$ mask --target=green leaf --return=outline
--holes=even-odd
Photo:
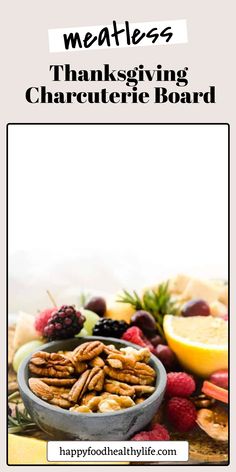
[[[135,290],[131,294],[127,290],[123,290],[123,294],[118,298],[117,302],[127,303],[131,304],[135,309],[136,311],[143,310],[148,312],[153,315],[157,323],[157,330],[164,339],[163,324],[163,319],[165,314],[177,314],[177,304],[172,300],[171,295],[169,291],[169,281],[159,285],[156,289],[152,289],[146,290],[141,299]]]

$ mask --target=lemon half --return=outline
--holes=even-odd
[[[228,369],[228,322],[222,319],[210,316],[180,317],[167,314],[164,318],[163,328],[169,346],[176,355],[181,365],[188,371],[202,377],[208,377],[219,369]]]

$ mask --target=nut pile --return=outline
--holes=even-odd
[[[153,393],[156,375],[155,370],[148,364],[150,357],[150,349],[144,348],[139,350],[129,347],[117,349],[112,345],[105,345],[98,340],[81,344],[72,351],[60,351],[56,353],[51,353],[40,351],[32,355],[29,365],[29,370],[34,376],[29,379],[29,387],[34,394],[51,404],[80,413],[104,413],[128,408],[140,403]]]

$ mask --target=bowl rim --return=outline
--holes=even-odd
[[[141,403],[128,408],[117,411],[101,413],[86,413],[82,412],[80,413],[61,408],[53,405],[41,399],[31,391],[25,379],[25,371],[33,353],[40,351],[44,351],[56,344],[78,339],[80,341],[86,342],[98,340],[102,342],[105,341],[109,341],[108,344],[111,344],[119,342],[123,344],[127,347],[133,347],[139,350],[143,348],[135,344],[118,338],[114,338],[97,336],[88,336],[85,338],[80,337],[68,338],[68,339],[52,341],[44,344],[33,351],[21,362],[17,375],[17,379],[20,391],[34,402],[46,409],[56,412],[61,415],[71,416],[77,417],[79,420],[80,417],[93,418],[97,420],[101,418],[115,416],[124,414],[132,409],[132,412],[137,411],[158,399],[159,397],[165,390],[167,379],[167,374],[163,365],[159,359],[151,353],[150,361],[152,360],[156,371],[159,375],[159,379],[158,386],[152,394]]]

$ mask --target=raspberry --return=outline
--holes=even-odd
[[[138,345],[142,347],[148,347],[152,353],[154,349],[154,348],[152,345],[144,335],[141,329],[135,326],[132,326],[126,330],[122,337],[122,339],[133,343]]]
[[[174,396],[183,397],[187,397],[191,395],[195,390],[196,386],[194,379],[188,374],[184,372],[171,372],[167,374],[167,378],[166,395],[169,397],[176,397]]]
[[[181,432],[185,432],[191,430],[195,426],[197,414],[196,409],[193,403],[189,399],[178,397],[173,397],[168,401],[167,406],[167,417],[170,422],[175,427],[177,431]]]
[[[61,339],[66,339],[74,336],[80,332],[83,326],[85,319],[84,315],[83,315],[72,306],[63,305],[60,309],[53,312],[46,325],[43,331],[43,335],[50,340]]]
[[[167,440],[167,441],[171,439],[167,430],[164,426],[157,423],[152,427],[152,428],[149,434],[151,440],[160,440],[164,441]]]
[[[43,333],[44,329],[47,324],[49,319],[53,313],[57,311],[57,308],[54,307],[54,308],[45,309],[45,310],[41,312],[36,315],[34,324],[36,331],[43,335]]]
[[[170,438],[169,434],[166,428],[163,426],[159,424],[155,424],[155,426],[149,431],[143,431],[141,432],[136,434],[131,440],[138,441],[151,440],[162,441],[169,440]]]
[[[141,431],[143,432],[138,433],[134,436],[131,439],[131,440],[136,441],[140,441],[149,440],[149,432],[145,431]]]

